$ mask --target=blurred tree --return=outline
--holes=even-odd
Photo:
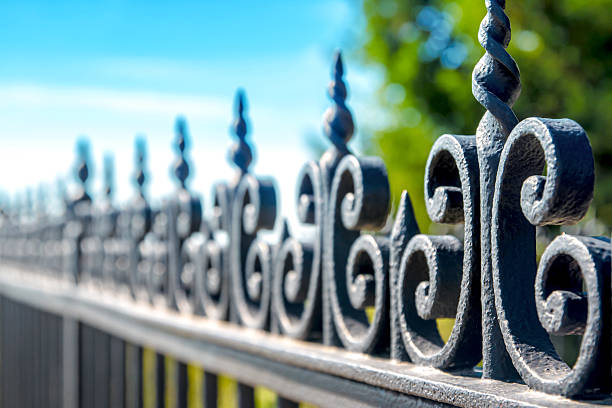
[[[423,194],[424,167],[432,142],[442,133],[473,134],[484,111],[471,95],[471,71],[484,52],[477,40],[478,27],[486,12],[484,1],[464,0],[363,0],[367,25],[363,56],[366,62],[381,66],[385,75],[379,95],[392,120],[386,129],[376,133],[372,146],[386,160],[395,197],[405,188],[411,193],[419,221],[425,231],[429,221],[424,209]],[[508,51],[516,60],[521,71],[522,94],[514,108],[519,120],[532,116],[572,118],[582,125],[590,137],[596,161],[595,213],[608,227],[612,225],[612,143],[607,133],[612,127],[612,0],[550,0],[528,1],[509,0],[506,9],[512,28],[512,38]]]

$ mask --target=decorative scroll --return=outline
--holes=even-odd
[[[117,262],[121,260],[121,253],[123,249],[119,247],[117,240],[117,223],[119,212],[114,206],[112,200],[114,179],[114,166],[113,157],[108,153],[104,158],[104,199],[98,211],[95,228],[97,230],[95,235],[100,238],[100,265],[101,279],[105,286],[110,286],[121,285],[125,283],[126,269],[127,264],[123,262]]]
[[[151,214],[152,223],[151,230],[147,233],[139,246],[140,256],[142,260],[139,266],[146,276],[148,300],[153,305],[163,306],[167,305],[168,287],[168,225],[167,212],[158,210],[153,210]]]
[[[232,292],[238,317],[245,326],[260,329],[265,329],[269,327],[269,319],[272,272],[272,254],[270,246],[263,241],[257,238],[258,231],[264,229],[273,229],[276,215],[276,193],[274,183],[268,179],[259,179],[249,174],[245,174],[236,188],[233,201],[230,246],[230,266],[232,281]]]
[[[329,294],[336,331],[344,347],[350,350],[369,353],[380,352],[387,347],[389,325],[388,316],[389,293],[388,282],[388,264],[389,240],[385,237],[360,234],[360,230],[379,230],[385,225],[390,207],[390,194],[386,168],[379,158],[371,157],[360,159],[348,154],[340,163],[335,173],[330,194],[330,205],[328,210],[324,240],[325,278],[329,280]],[[369,317],[367,308],[372,308],[371,317]]]
[[[226,184],[217,184],[213,191],[213,215],[205,237],[194,250],[196,257],[196,292],[204,314],[209,318],[215,320],[227,320],[229,316],[230,285],[229,280],[229,251],[228,240],[230,220],[230,203],[231,197]],[[222,235],[226,242],[221,243]]]
[[[523,121],[513,130],[502,152],[495,193],[492,224],[493,275],[495,288],[495,302],[505,344],[515,366],[523,379],[533,388],[547,392],[571,396],[589,389],[596,391],[608,390],[610,386],[610,246],[608,240],[562,236],[553,241],[544,254],[536,281],[535,225],[555,225],[576,223],[584,216],[592,199],[594,180],[594,166],[592,153],[586,133],[579,125],[568,119],[557,120],[533,118]],[[572,370],[557,354],[544,328],[555,333],[584,332],[579,358]],[[520,302],[516,301],[516,293],[522,293]],[[541,176],[546,165],[547,175]],[[582,294],[582,284],[586,289],[586,294]]]
[[[317,339],[322,335],[325,343],[337,345],[339,340],[335,333],[328,285],[329,279],[323,279],[323,252],[324,230],[327,226],[325,220],[328,216],[329,195],[336,169],[342,158],[351,153],[346,145],[354,133],[354,125],[351,112],[346,105],[347,90],[343,79],[344,69],[341,53],[337,52],[334,59],[331,81],[328,88],[328,93],[333,105],[325,111],[323,127],[325,134],[332,143],[317,163],[313,161],[306,163],[303,167],[298,178],[297,189],[297,205],[298,217],[301,223],[314,226],[314,239],[309,242],[303,242],[291,236],[284,240],[276,257],[274,291],[275,310],[281,331],[289,336],[302,339],[311,337]]]
[[[401,245],[394,244],[394,248],[400,249],[396,259],[402,258],[395,272],[396,309],[401,336],[407,353],[411,361],[440,368],[473,367],[481,358],[480,292],[479,287],[480,268],[478,208],[478,168],[475,138],[471,136],[444,135],[439,138],[432,148],[426,167],[425,197],[427,210],[432,221],[452,224],[464,222],[464,245],[452,236],[438,236],[416,235],[408,242],[402,256]],[[436,318],[455,318],[455,323],[447,343],[443,342],[436,326]],[[412,214],[403,213],[396,222],[400,224],[414,223]],[[400,208],[405,208],[407,204],[401,203]],[[403,229],[397,226],[394,230]]]
[[[90,211],[91,205],[91,198],[87,190],[89,174],[89,146],[88,142],[84,140],[80,140],[77,145],[78,160],[78,164],[76,168],[76,175],[80,183],[77,192],[67,205],[66,214],[66,222],[64,232],[65,241],[63,247],[64,263],[64,271],[67,273],[68,279],[77,283],[80,281],[81,273],[84,269],[81,245],[83,239],[87,234],[91,217]]]
[[[133,199],[129,209],[123,213],[126,214],[123,228],[124,236],[128,242],[129,253],[128,264],[128,282],[132,296],[136,299],[141,299],[145,297],[147,282],[147,276],[146,265],[143,261],[139,247],[144,238],[149,232],[151,228],[152,218],[152,212],[145,195],[144,189],[146,178],[145,164],[146,156],[146,141],[142,138],[138,138],[135,143],[135,162],[136,168],[134,176],[134,180],[137,186],[137,193]]]
[[[197,307],[197,297],[195,293],[195,278],[196,270],[194,257],[188,241],[189,236],[200,229],[202,214],[202,208],[200,200],[187,189],[187,180],[189,176],[189,165],[187,161],[185,151],[188,144],[187,129],[185,119],[177,119],[175,145],[179,156],[174,166],[174,175],[180,184],[173,198],[166,203],[168,238],[169,242],[168,253],[168,262],[169,284],[168,303],[182,312],[192,313]]]
[[[298,219],[303,223],[314,226],[314,239],[310,242],[303,242],[294,237],[287,237],[282,244],[275,260],[273,295],[274,299],[274,310],[276,314],[281,332],[297,339],[317,338],[321,336],[321,283],[322,239],[324,208],[324,201],[323,182],[320,169],[317,163],[309,162],[302,169],[298,178],[296,199]]]
[[[239,140],[230,150],[230,157],[239,169],[238,180],[232,190],[231,196],[229,264],[231,276],[231,291],[238,320],[247,327],[262,329],[269,329],[270,317],[272,270],[272,251],[268,244],[257,237],[259,230],[271,230],[274,226],[277,212],[276,201],[276,190],[273,180],[266,178],[257,178],[248,172],[252,157],[251,149],[245,140],[247,132],[247,125],[244,117],[245,103],[244,93],[239,90],[236,102],[237,118],[234,124],[234,131]]]

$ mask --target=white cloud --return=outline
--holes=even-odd
[[[178,112],[188,115],[197,115],[213,118],[227,114],[227,106],[231,106],[231,101],[222,98],[155,92],[131,91],[96,88],[70,87],[63,87],[28,84],[0,84],[0,109],[9,108],[17,108],[32,109],[52,107],[56,108],[87,107],[87,108],[129,113],[174,114]]]

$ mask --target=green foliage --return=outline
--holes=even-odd
[[[484,110],[471,95],[471,74],[473,67],[484,52],[477,40],[478,27],[486,12],[484,1],[456,0],[364,0],[363,4],[367,25],[363,56],[367,62],[382,67],[385,75],[384,84],[379,93],[380,100],[393,119],[386,129],[377,133],[374,142],[388,167],[394,196],[398,198],[401,190],[406,189],[411,193],[419,221],[425,231],[429,221],[424,210],[423,195],[424,168],[429,150],[434,140],[443,133],[473,134]],[[612,125],[612,0],[560,0],[516,1],[509,0],[506,10],[512,25],[512,38],[508,51],[516,60],[521,71],[522,93],[514,108],[519,120],[533,116],[557,118],[566,117],[574,119],[584,127],[590,137],[596,161],[595,215],[607,225],[612,225],[612,143],[607,133]]]

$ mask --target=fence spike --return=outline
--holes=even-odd
[[[90,173],[89,165],[90,155],[90,146],[89,142],[85,137],[81,137],[77,142],[77,158],[78,162],[76,166],[76,174],[77,180],[80,184],[80,188],[75,197],[74,202],[91,201],[91,198],[88,192],[88,184]]]
[[[174,173],[182,188],[186,188],[186,181],[189,176],[190,170],[185,154],[188,143],[187,125],[185,118],[179,117],[176,122],[176,137],[174,143],[179,156],[174,165]]]
[[[337,51],[335,55],[332,73],[332,79],[328,87],[328,94],[335,104],[328,108],[324,115],[324,131],[327,137],[338,147],[342,149],[346,149],[346,144],[351,138],[354,132],[354,124],[352,115],[345,102],[347,95],[347,90],[346,85],[343,79],[344,70],[341,52]]]
[[[235,98],[235,111],[236,117],[232,124],[232,131],[238,138],[237,142],[230,149],[229,155],[232,162],[240,169],[241,173],[247,173],[253,157],[252,154],[252,149],[246,141],[246,136],[248,132],[247,122],[245,118],[246,104],[246,96],[244,90],[238,88]]]
[[[146,180],[145,162],[146,160],[146,139],[142,136],[138,136],[135,141],[135,170],[134,179],[136,183],[139,196],[144,197],[144,187]]]

